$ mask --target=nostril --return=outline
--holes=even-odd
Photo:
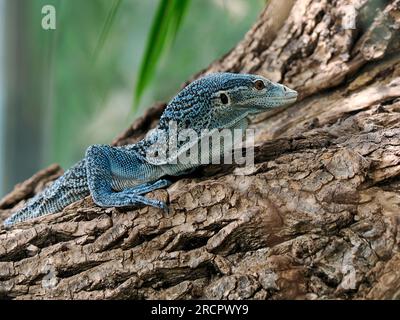
[[[287,90],[288,92],[287,87],[284,86],[283,88],[284,92],[287,92]]]

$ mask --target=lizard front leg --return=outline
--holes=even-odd
[[[145,198],[142,194],[167,186],[171,183],[166,179],[157,180],[157,168],[150,164],[143,162],[136,154],[133,150],[126,150],[106,145],[95,145],[88,148],[86,155],[88,185],[94,201],[97,205],[104,207],[119,207],[139,205],[148,205],[168,211],[167,205],[163,202],[158,200]],[[119,189],[119,193],[114,191]]]

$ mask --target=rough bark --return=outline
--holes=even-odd
[[[158,209],[147,207],[136,209],[103,209],[96,206],[89,197],[67,207],[63,212],[22,224],[12,229],[0,231],[0,294],[3,298],[106,299],[136,298],[155,299],[213,298],[232,299],[283,299],[302,298],[385,299],[400,298],[400,232],[400,1],[337,0],[329,1],[308,0],[288,1],[272,0],[245,37],[232,51],[195,77],[208,72],[225,71],[258,73],[300,91],[300,101],[291,107],[268,113],[253,119],[252,125],[256,130],[256,165],[253,170],[232,166],[209,166],[179,180],[166,190],[159,190],[149,195],[170,202],[171,214],[167,217]],[[23,183],[0,202],[0,220],[4,218],[60,174],[60,167],[52,166]],[[113,143],[118,145],[134,142],[155,124],[165,105],[161,104],[151,108]],[[353,4],[357,10],[355,30],[344,30],[341,25],[347,4]]]

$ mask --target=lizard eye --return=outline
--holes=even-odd
[[[220,99],[222,103],[223,104],[227,104],[229,102],[229,98],[228,97],[225,93],[221,93],[220,95]]]
[[[254,86],[257,90],[261,90],[265,88],[265,83],[261,80],[257,80],[254,82]]]

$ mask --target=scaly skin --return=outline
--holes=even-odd
[[[169,181],[161,178],[166,175],[178,176],[201,164],[184,164],[167,161],[150,161],[146,156],[147,152],[162,133],[168,134],[170,120],[176,122],[178,132],[183,129],[190,128],[199,133],[204,129],[231,129],[239,127],[243,129],[247,126],[247,115],[260,113],[273,108],[293,103],[297,97],[297,92],[280,84],[274,83],[260,76],[247,74],[218,73],[206,76],[190,84],[171,100],[160,119],[157,131],[135,144],[121,147],[114,147],[106,145],[94,145],[88,148],[85,158],[67,171],[49,187],[26,203],[26,206],[14,214],[3,223],[6,227],[26,220],[61,211],[66,206],[90,194],[97,205],[104,207],[117,207],[139,205],[149,205],[167,210],[166,204],[160,201],[146,198],[143,194],[170,185]],[[182,152],[178,143],[178,149],[170,153],[171,159],[176,159]]]

